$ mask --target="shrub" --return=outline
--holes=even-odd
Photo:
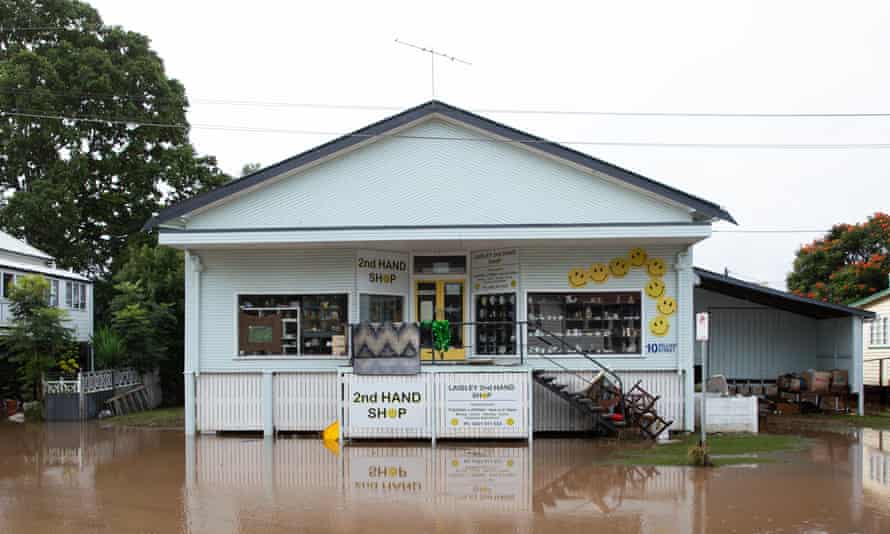
[[[92,338],[93,349],[96,364],[99,369],[110,369],[122,366],[126,358],[126,348],[123,338],[108,326],[104,326],[97,329]]]

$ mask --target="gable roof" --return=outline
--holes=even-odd
[[[867,318],[873,318],[875,314],[867,310],[815,300],[749,282],[696,267],[694,271],[701,281],[699,288],[732,297],[752,302],[765,306],[819,319],[823,319],[856,316]]]
[[[438,114],[496,136],[528,146],[594,171],[600,172],[627,184],[689,207],[708,219],[720,219],[736,224],[735,220],[727,211],[716,204],[560,144],[555,143],[437,100],[432,100],[418,106],[411,108],[270,166],[250,175],[232,181],[212,190],[165,208],[143,226],[143,230],[149,230],[171,220],[277,177],[283,174],[378,136],[385,136],[398,128],[433,114]]]
[[[849,306],[855,307],[859,308],[873,303],[886,297],[890,296],[890,287],[886,288],[888,289],[883,290],[861,299],[850,303]]]
[[[5,232],[0,231],[0,249],[5,251],[49,261],[55,259],[48,254]]]

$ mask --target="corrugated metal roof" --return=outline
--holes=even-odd
[[[766,306],[820,319],[835,318],[849,316],[858,316],[866,318],[873,318],[875,313],[857,308],[815,300],[760,285],[699,268],[695,268],[695,272],[701,280],[700,287],[706,290],[745,300]]]
[[[726,210],[716,204],[576,150],[544,139],[437,100],[432,100],[377,122],[239,179],[234,180],[212,190],[164,209],[144,225],[143,230],[150,230],[166,222],[222,200],[231,195],[338,152],[433,114],[438,114],[479,129],[500,138],[504,138],[612,177],[628,184],[691,208],[702,216],[736,222]]]
[[[92,283],[90,279],[79,274],[61,269],[27,263],[17,262],[6,260],[0,260],[0,269],[6,268],[12,270],[30,273],[42,274],[54,277]]]
[[[53,260],[53,257],[46,253],[30,245],[23,241],[18,239],[7,233],[0,231],[0,250],[5,250],[15,253],[48,260]]]

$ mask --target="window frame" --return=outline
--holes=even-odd
[[[401,298],[401,309],[402,320],[398,322],[406,322],[408,313],[408,297],[401,293],[394,293],[377,291],[373,292],[365,291],[357,293],[356,303],[358,307],[357,311],[358,321],[362,323],[362,319],[361,315],[362,311],[362,296],[373,297],[380,297]]]
[[[638,296],[637,301],[640,307],[640,341],[637,353],[589,353],[593,357],[599,359],[613,358],[620,359],[643,359],[647,357],[646,348],[650,341],[648,327],[648,317],[645,306],[645,295],[642,289],[597,288],[593,289],[580,288],[576,289],[554,288],[545,288],[541,289],[524,289],[523,294],[523,316],[526,322],[526,329],[523,349],[527,358],[557,358],[561,359],[574,358],[585,358],[582,354],[569,352],[555,353],[545,355],[529,352],[529,342],[531,327],[531,322],[528,317],[529,297],[534,294],[560,294],[564,296],[571,294],[611,294],[620,293],[624,294],[631,293]]]
[[[885,348],[890,347],[890,314],[878,314],[873,320],[869,321],[869,327],[868,348]]]
[[[295,360],[299,361],[322,360],[330,360],[341,361],[351,358],[351,330],[350,325],[351,309],[354,292],[354,288],[345,288],[340,290],[311,291],[299,290],[261,291],[241,290],[234,292],[231,310],[233,310],[232,319],[232,328],[233,336],[232,359],[236,361],[253,360]],[[342,355],[314,354],[278,354],[240,355],[239,320],[240,298],[246,295],[291,296],[298,297],[332,295],[342,296],[346,297],[345,316],[342,320],[345,324],[346,348],[346,353]],[[301,309],[301,321],[302,319],[302,307]]]
[[[59,297],[60,281],[57,279],[49,279],[50,285],[50,292],[49,303],[51,307],[59,307]]]

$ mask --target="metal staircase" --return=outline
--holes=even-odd
[[[578,389],[560,381],[558,376],[544,370],[538,370],[533,373],[533,377],[536,382],[565,401],[571,406],[589,418],[593,424],[593,431],[599,435],[620,436],[627,432],[633,431],[655,441],[673,422],[666,420],[657,413],[656,404],[660,397],[651,394],[643,388],[640,380],[625,391],[621,377],[586,352],[577,350],[560,337],[542,328],[536,328],[532,335],[545,344],[558,347],[564,351],[580,355],[595,365],[599,372],[590,380],[576,371],[571,370],[557,360],[541,355],[555,366],[581,380],[584,386]]]

